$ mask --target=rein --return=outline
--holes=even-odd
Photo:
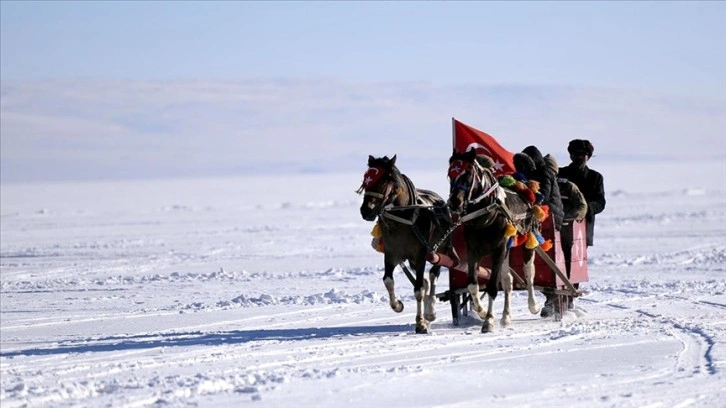
[[[365,185],[362,185],[356,193],[381,199],[381,205],[378,213],[381,224],[386,225],[386,219],[392,221],[405,225],[411,226],[414,233],[421,243],[429,249],[433,248],[428,243],[428,242],[415,224],[420,214],[420,209],[430,209],[436,207],[433,205],[413,204],[405,205],[394,205],[394,203],[399,196],[398,191],[401,187],[396,188],[396,193],[390,196],[394,186],[405,186],[408,193],[408,201],[414,203],[419,202],[419,197],[416,189],[412,182],[404,175],[395,170],[391,179],[386,182],[387,186],[385,192],[381,193],[373,191],[365,191]],[[414,209],[409,219],[394,214],[394,212],[408,210]],[[434,246],[434,250],[443,243],[444,239],[442,239]]]
[[[431,248],[427,241],[423,236],[415,224],[420,214],[420,209],[431,209],[435,207],[434,205],[417,204],[401,205],[395,206],[392,204],[382,207],[379,214],[382,219],[386,218],[399,223],[413,227],[412,228],[414,233],[422,244],[429,248]],[[404,175],[400,174],[400,178],[401,178],[408,191],[409,203],[415,203],[420,202],[418,193],[412,182]],[[391,213],[397,211],[410,210],[414,210],[409,220]]]
[[[393,220],[406,225],[414,225],[417,219],[421,208],[431,208],[432,206],[417,205],[401,206],[396,206],[390,205],[383,208],[380,213],[380,216]],[[411,219],[406,219],[392,214],[391,211],[402,210],[406,210],[408,209],[414,209],[413,216],[412,214]]]
[[[497,179],[492,176],[487,178],[494,183],[481,194],[475,198],[471,198],[477,182],[482,185],[487,170],[482,167],[475,161],[470,171],[474,171],[472,184],[468,190],[468,200],[464,204],[464,209],[461,216],[457,221],[458,225],[478,219],[489,215],[489,219],[483,220],[484,226],[494,221],[497,212],[501,212],[506,218],[520,229],[520,222],[531,216],[528,212],[520,213],[514,213],[507,205],[505,200],[495,196],[491,203],[483,207],[470,212],[465,211],[471,206],[474,206],[479,204],[501,188],[504,194],[517,194],[502,187]]]
[[[388,183],[387,181],[387,186],[385,192],[382,194],[377,192],[371,191],[366,191],[362,194],[365,196],[369,196],[381,199],[382,201],[382,205],[385,205],[385,202],[388,201],[387,198],[391,192],[392,190],[392,185],[390,180]],[[395,200],[396,196],[395,196],[389,201],[391,201]]]
[[[477,182],[483,188],[484,173],[487,171],[475,161],[470,169],[473,173],[472,178],[472,182],[468,189],[468,199],[464,204],[463,214],[457,222],[460,224],[479,218],[485,215],[490,214],[500,209],[504,209],[505,214],[509,215],[505,208],[505,204],[495,197],[492,203],[484,207],[467,213],[467,208],[480,204],[483,200],[488,198],[496,191],[500,188],[499,182],[491,176],[489,180],[494,182],[485,191],[475,198],[471,198]],[[495,219],[493,215],[490,220],[486,220],[490,223]]]

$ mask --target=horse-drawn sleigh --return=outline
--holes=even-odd
[[[499,291],[504,291],[504,305],[501,324],[507,327],[511,322],[511,290],[527,290],[529,311],[535,315],[541,311],[534,291],[540,291],[556,298],[556,319],[572,306],[572,299],[582,295],[577,284],[588,281],[584,222],[572,222],[563,226],[562,232],[556,231],[545,207],[534,203],[521,182],[517,184],[510,178],[495,177],[494,172],[505,166],[498,162],[492,167],[481,166],[477,153],[492,155],[492,150],[506,151],[488,135],[454,120],[454,150],[449,162],[450,195],[446,201],[432,191],[417,189],[409,178],[402,174],[395,165],[396,156],[379,158],[369,157],[368,168],[358,192],[365,194],[360,213],[364,219],[377,222],[373,231],[375,248],[384,253],[384,283],[389,295],[390,307],[397,312],[403,311],[403,304],[395,296],[393,270],[399,265],[412,283],[417,304],[416,333],[427,333],[430,322],[436,319],[435,300],[450,302],[453,324],[458,326],[461,315],[473,309],[484,321],[481,332],[488,332],[494,328],[493,303]],[[449,289],[441,293],[435,293],[441,265],[449,270]],[[484,308],[481,301],[480,289],[488,294],[488,308]],[[428,278],[424,276],[426,261],[432,264]],[[415,275],[408,270],[404,261],[408,261]],[[469,132],[457,139],[457,129],[460,133]]]

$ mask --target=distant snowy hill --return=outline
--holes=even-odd
[[[567,141],[575,137],[592,139],[599,162],[693,158],[726,158],[726,99],[706,100],[634,90],[601,89],[558,86],[494,86],[474,85],[442,86],[421,82],[399,83],[354,83],[329,80],[197,81],[193,80],[153,82],[132,81],[62,80],[30,83],[3,83],[1,89],[1,175],[3,181],[211,176],[259,173],[307,173],[358,170],[367,155],[399,155],[411,169],[444,167],[451,148],[451,116],[492,134],[507,148],[516,152],[533,143],[565,162]]]

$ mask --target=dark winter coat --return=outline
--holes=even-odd
[[[540,192],[544,198],[543,202],[549,206],[550,212],[553,216],[556,230],[560,230],[564,216],[563,206],[557,181],[557,174],[547,166],[541,153],[535,146],[529,146],[521,152],[514,155],[514,160],[515,169],[529,180],[535,180],[539,182],[540,186]]]
[[[580,221],[586,218],[587,212],[587,202],[583,194],[575,184],[564,178],[558,177],[557,180],[563,205],[564,213],[564,222]],[[559,172],[559,167],[555,158],[548,154],[543,158],[549,167],[554,172]]]
[[[576,184],[586,199],[588,208],[586,217],[587,239],[587,245],[592,247],[594,239],[594,233],[595,215],[600,213],[604,210],[606,203],[604,188],[603,176],[598,172],[587,167],[579,168],[575,165],[571,164],[559,169],[558,176],[566,179]]]

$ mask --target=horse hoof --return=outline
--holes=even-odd
[[[493,332],[495,328],[495,324],[493,319],[489,318],[484,321],[481,331],[482,333],[486,333]]]
[[[509,327],[511,324],[511,318],[502,318],[500,322],[501,326],[507,328],[505,327]]]
[[[541,312],[541,308],[539,304],[535,304],[537,305],[529,306],[529,310],[531,313],[532,314],[538,314]]]
[[[401,313],[404,309],[404,305],[401,301],[397,301],[397,302],[396,306],[392,306],[392,309],[397,313]]]
[[[553,304],[545,304],[545,306],[541,309],[540,316],[540,317],[544,318],[548,318],[554,315],[555,315],[555,311],[554,306]]]
[[[417,333],[415,334],[428,334],[428,328],[425,326],[416,326],[415,332]]]

